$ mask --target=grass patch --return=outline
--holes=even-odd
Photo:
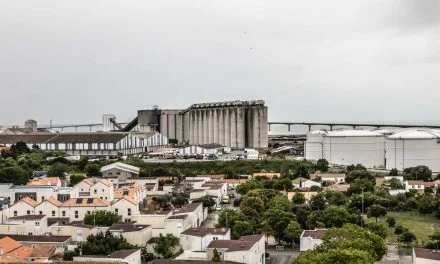
[[[440,228],[440,219],[439,219],[432,215],[421,215],[417,212],[388,212],[386,217],[383,217],[379,220],[388,227],[387,223],[385,221],[387,217],[394,217],[396,220],[396,225],[401,225],[407,228],[414,233],[417,239],[412,245],[423,247],[428,242],[430,241],[429,236],[433,234],[435,228]],[[394,234],[394,228],[388,228],[387,243],[398,243],[397,238],[398,236]],[[376,218],[370,218],[367,222],[374,222]]]

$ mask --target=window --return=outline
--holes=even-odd
[[[39,214],[42,215],[44,213],[41,211],[39,211]]]
[[[213,237],[213,240],[218,240],[218,237]]]
[[[97,189],[94,189],[94,194],[97,194]]]
[[[43,195],[41,199],[42,199],[43,202],[45,199],[45,197]]]
[[[52,211],[52,216],[55,216],[55,211]]]
[[[127,212],[128,216],[131,216],[131,208],[128,208]]]
[[[35,222],[35,226],[40,226],[40,222]]]
[[[31,236],[34,234],[32,232],[28,232],[28,235]]]
[[[90,214],[90,211],[87,211],[87,214]]]
[[[27,210],[27,215],[30,215],[30,210]]]
[[[13,212],[14,216],[17,216],[17,211],[15,211]]]
[[[115,213],[117,214],[118,213],[118,209],[116,207],[115,209]]]
[[[118,172],[115,174],[119,175],[122,173]]]
[[[78,215],[78,211],[75,211],[75,218],[76,218],[80,217]]]
[[[64,211],[62,211],[62,216],[65,217],[66,216],[66,212]]]
[[[104,189],[102,189],[102,192],[104,192]]]

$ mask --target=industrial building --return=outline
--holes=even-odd
[[[394,168],[400,171],[404,170],[406,168],[422,165],[428,166],[433,172],[440,172],[440,132],[432,129],[412,129],[410,130],[406,130],[387,137],[386,142],[386,167],[388,171]]]
[[[305,158],[308,160],[317,160],[322,158],[327,160],[331,164],[344,165],[361,164],[369,168],[380,168],[385,167],[385,137],[383,134],[372,131],[362,130],[344,130],[342,131],[314,132],[310,133],[305,145]]]
[[[180,142],[185,142],[191,145],[219,144],[230,147],[239,149],[250,148],[266,148],[268,145],[268,139],[267,108],[262,100],[256,101],[237,101],[195,104],[186,109],[180,110],[162,110],[155,107],[150,110],[139,110],[137,118],[127,125],[126,129],[137,129],[143,132],[157,131],[163,135],[170,139],[176,139]],[[104,123],[112,126],[111,122],[105,121]],[[112,116],[108,116],[107,120],[111,121]]]

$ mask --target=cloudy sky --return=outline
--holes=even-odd
[[[45,125],[52,119],[54,123],[99,122],[103,113],[114,113],[121,122],[135,117],[137,109],[148,109],[157,104],[161,108],[185,108],[194,103],[229,100],[263,99],[269,107],[269,121],[351,121],[388,122],[411,121],[420,123],[437,121],[440,97],[440,1],[435,0],[299,1],[224,0],[220,1],[195,0],[155,1],[92,1],[88,0],[50,1],[38,0],[24,3],[20,1],[3,1],[0,5],[0,125],[22,124],[26,118],[33,118]]]

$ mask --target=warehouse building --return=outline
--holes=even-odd
[[[74,133],[41,133],[19,134],[0,134],[0,145],[8,147],[20,141],[24,142],[31,148],[36,146],[42,150],[58,150],[66,153],[70,155],[91,156],[109,156],[132,155],[148,151],[160,147],[168,145],[168,139],[156,132],[142,133],[120,132],[76,132]]]
[[[324,133],[318,132],[310,133],[305,145],[305,158],[308,160],[315,161],[321,158],[326,159],[331,164],[344,165],[361,164],[368,168],[385,168],[385,137],[383,134],[372,131],[362,130],[345,130],[343,131],[329,131]]]
[[[386,142],[386,167],[388,171],[395,168],[400,171],[404,170],[406,168],[422,165],[428,166],[433,172],[440,172],[440,132],[432,129],[413,129],[409,130],[406,130],[387,137]]]

